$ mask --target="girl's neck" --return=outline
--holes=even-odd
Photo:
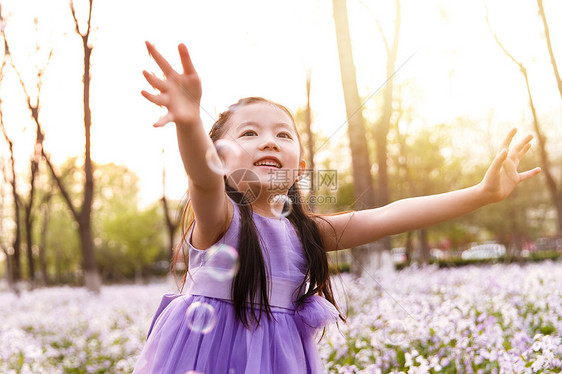
[[[278,218],[274,213],[274,206],[270,202],[274,195],[278,195],[279,193],[271,195],[266,194],[262,194],[255,200],[251,204],[253,212],[254,212],[262,216],[267,217]],[[282,204],[281,202],[276,204]],[[280,211],[280,209],[277,210]]]

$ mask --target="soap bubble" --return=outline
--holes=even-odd
[[[385,343],[392,345],[400,345],[404,343],[407,338],[407,333],[405,323],[401,320],[395,319],[391,319],[385,323],[383,330],[384,334]]]
[[[227,175],[234,167],[241,154],[240,147],[233,141],[226,139],[220,139],[214,142],[214,147],[209,148],[206,153],[206,158],[207,164],[212,171],[220,175]]]
[[[280,217],[278,218],[287,217],[291,212],[292,208],[292,204],[290,198],[286,195],[279,194],[272,197],[270,201],[271,210],[275,217]]]
[[[220,243],[222,244],[216,244],[206,250],[205,257],[205,265],[210,275],[217,280],[222,281],[233,278],[236,274],[239,266],[238,257],[238,253],[236,249],[226,244]]]
[[[216,317],[214,309],[211,305],[204,302],[196,301],[191,304],[186,311],[186,315],[187,323],[189,327],[192,331],[197,333],[206,334],[210,332],[214,327],[216,323]]]

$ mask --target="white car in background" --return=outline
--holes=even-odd
[[[483,244],[474,246],[469,249],[462,252],[461,258],[467,260],[494,259],[499,258],[505,256],[506,250],[505,246],[503,244],[495,243],[487,243]]]
[[[391,249],[391,254],[392,260],[394,264],[402,264],[407,262],[407,252],[405,247],[397,247]]]

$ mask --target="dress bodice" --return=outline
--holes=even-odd
[[[294,301],[303,293],[299,288],[305,276],[307,264],[302,245],[295,229],[287,218],[265,217],[254,212],[253,217],[267,270],[270,288],[268,292],[270,305],[294,310]],[[231,293],[232,277],[224,279],[214,276],[218,273],[216,268],[211,268],[208,252],[194,247],[191,242],[191,237],[194,225],[193,224],[187,240],[189,251],[189,271],[191,276],[187,275],[186,292],[193,294],[218,298],[227,300],[231,300]],[[230,199],[233,206],[233,215],[232,220],[226,232],[215,244],[225,244],[239,251],[238,244],[240,229],[244,223],[241,221],[240,208],[235,202]]]

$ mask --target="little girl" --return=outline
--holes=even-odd
[[[186,221],[181,248],[188,248],[188,272],[183,280],[186,292],[165,295],[154,319],[134,373],[186,373],[229,374],[260,373],[290,374],[323,372],[314,339],[317,330],[344,317],[336,305],[330,283],[326,252],[357,246],[391,235],[428,226],[463,215],[487,204],[500,201],[509,195],[518,183],[539,173],[540,167],[518,174],[517,169],[520,160],[530,147],[531,134],[510,148],[515,129],[509,133],[480,184],[465,189],[437,195],[400,200],[384,207],[334,215],[311,214],[302,202],[297,182],[305,170],[302,146],[292,115],[285,107],[262,98],[246,98],[231,106],[221,114],[207,136],[200,118],[201,84],[185,46],[178,45],[184,73],[176,72],[153,45],[147,42],[148,51],[165,74],[164,80],[144,71],[145,78],[159,93],[155,95],[142,90],[143,96],[154,104],[167,107],[168,112],[153,125],[158,128],[170,122],[175,122],[180,153],[187,173],[190,200],[184,215]],[[218,144],[225,141],[235,145],[229,149],[228,170],[217,170],[210,161],[219,160]],[[275,214],[288,206],[287,197],[292,203],[288,214]],[[183,254],[178,249],[173,263]]]

